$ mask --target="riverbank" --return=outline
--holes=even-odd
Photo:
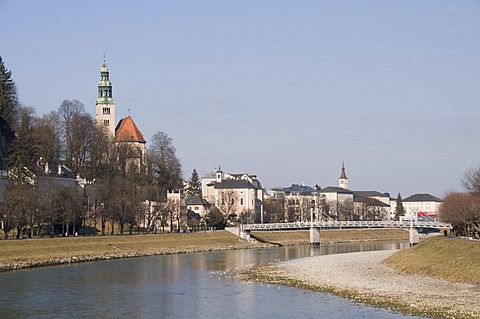
[[[456,282],[470,283],[480,285],[480,242],[472,240],[457,238],[450,238],[442,236],[435,236],[409,249],[402,250],[390,257],[385,261],[386,265],[405,273],[426,275]]]
[[[417,246],[396,253],[392,251],[381,251],[319,256],[286,262],[279,265],[271,265],[254,269],[244,274],[251,280],[273,284],[286,285],[321,292],[328,292],[360,302],[389,309],[411,315],[416,315],[442,319],[467,319],[480,318],[480,285],[467,282],[473,282],[471,278],[464,282],[454,282],[430,276],[401,272],[386,265],[384,261],[390,257],[390,264],[398,263],[397,254],[408,252],[412,255],[417,254],[416,259],[423,259],[424,255],[436,256],[440,259],[447,249],[451,253],[456,250],[457,259],[450,259],[449,263],[461,273],[462,267],[461,260],[472,254],[472,249],[458,249],[457,245],[460,241],[453,239],[431,238]],[[480,272],[480,264],[467,266],[476,268],[472,277],[477,277]],[[409,268],[411,272],[415,272],[413,263]],[[442,245],[444,251],[439,251],[438,245]]]
[[[284,245],[305,244],[309,243],[309,231],[281,232],[273,232],[258,234],[264,236],[263,243],[243,240],[227,231],[213,231],[209,232],[179,233],[139,235],[79,237],[7,240],[0,240],[0,271],[7,271],[89,261],[171,254],[219,250],[257,248],[273,246],[271,243]],[[402,236],[408,236],[404,230],[350,230],[332,231],[322,231],[322,242],[328,239],[328,243],[351,241],[391,240],[403,240]]]
[[[205,232],[161,234],[114,236],[72,237],[64,238],[40,239],[6,240],[0,241],[0,271],[7,271],[48,266],[91,261],[159,255],[221,250],[265,247],[269,245],[244,240],[226,231]]]

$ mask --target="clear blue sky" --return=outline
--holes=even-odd
[[[399,191],[404,198],[414,193],[430,193],[440,197],[450,190],[461,190],[460,179],[465,170],[480,165],[480,1],[436,0],[368,1],[69,1],[0,0],[0,52],[17,85],[21,102],[36,109],[39,115],[55,110],[66,99],[78,99],[93,115],[103,54],[105,50],[117,109],[117,121],[130,113],[148,141],[156,131],[164,131],[172,138],[187,179],[195,167],[202,176],[219,165],[226,171],[234,173],[247,172],[257,174],[264,187],[287,186],[293,183],[324,186],[337,185],[342,160],[345,160],[350,189],[389,192],[394,198]]]

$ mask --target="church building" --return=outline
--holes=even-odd
[[[146,146],[146,141],[130,115],[120,120],[116,126],[115,111],[115,104],[112,91],[112,84],[109,78],[109,70],[104,59],[104,60],[100,70],[100,80],[98,84],[98,96],[96,100],[96,121],[97,125],[102,126],[110,133],[115,143],[125,143],[130,149],[128,158],[132,163],[132,161],[142,170],[146,163],[146,155],[147,151]]]

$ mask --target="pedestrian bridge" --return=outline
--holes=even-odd
[[[317,229],[347,229],[370,228],[428,228],[433,229],[452,228],[452,224],[433,221],[312,221],[314,222],[307,221],[303,222],[281,223],[248,224],[242,225],[243,231],[277,231],[296,230],[316,228]]]

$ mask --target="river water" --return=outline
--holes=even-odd
[[[324,293],[317,293],[281,286],[239,282],[233,279],[235,270],[246,266],[318,255],[337,253],[404,248],[407,244],[393,243],[369,243],[365,244],[346,244],[324,245],[318,249],[305,246],[291,246],[275,248],[238,250],[160,256],[104,261],[13,272],[0,274],[0,318],[6,319],[11,318],[336,318],[412,318],[381,309],[370,307]]]

